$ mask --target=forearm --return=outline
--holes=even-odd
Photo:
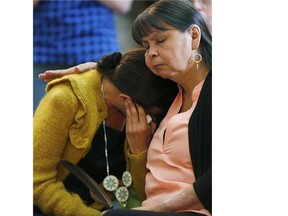
[[[181,209],[190,208],[197,210],[197,209],[201,209],[204,207],[203,206],[199,200],[195,192],[193,185],[191,185],[183,190],[183,191],[173,197],[170,198],[163,202],[162,210],[161,207],[161,203],[160,206],[160,211],[169,211],[173,212],[181,210]]]
[[[66,69],[50,70],[45,71],[45,72],[38,75],[39,79],[41,79],[47,82],[54,80],[54,79],[62,77],[66,75],[73,74],[78,74],[83,73],[92,69],[96,69],[97,62],[86,62]]]
[[[52,183],[52,179],[50,184],[47,182],[38,186],[36,190],[40,191],[42,188],[43,190],[38,196],[34,194],[34,204],[37,204],[41,208],[43,212],[50,215],[52,212],[52,215],[59,216],[67,215],[71,216],[86,215],[92,215],[99,216],[102,214],[99,210],[91,208],[84,204],[83,200],[76,194],[71,193],[66,190],[62,182],[57,181]]]
[[[125,14],[129,12],[131,8],[133,0],[116,0],[112,1],[102,0],[98,0],[101,4],[107,7],[116,12],[121,14]]]
[[[136,208],[134,209],[141,210],[155,211],[170,212],[177,212],[186,209],[191,209],[191,208],[196,210],[204,208],[203,207],[203,206],[199,200],[194,190],[193,185],[192,185],[181,191],[181,192],[174,196],[169,198],[163,202],[161,203],[157,203],[153,206],[145,206]]]
[[[147,162],[147,151],[145,151],[139,154],[131,154],[129,150],[130,149],[126,149],[128,160],[127,158],[129,165],[129,169],[132,175],[133,182],[133,186],[136,193],[139,199],[142,201],[146,198],[145,189],[145,180],[147,172],[146,164]]]

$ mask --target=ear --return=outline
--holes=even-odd
[[[192,49],[195,50],[193,49],[198,49],[200,44],[201,36],[201,30],[199,26],[197,25],[192,25],[190,29],[189,30],[190,36],[191,34],[192,42]]]
[[[119,96],[119,98],[123,100],[128,99],[132,101],[131,97],[125,94],[121,93]]]

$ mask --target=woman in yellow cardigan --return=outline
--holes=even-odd
[[[72,174],[60,164],[60,160],[66,160],[78,165],[83,169],[100,185],[106,177],[112,175],[121,180],[123,172],[127,170],[131,172],[133,181],[131,188],[135,191],[140,201],[145,198],[144,185],[146,170],[146,154],[140,147],[144,142],[148,145],[152,135],[149,126],[146,121],[146,114],[159,118],[151,118],[158,124],[170,106],[178,91],[178,87],[172,81],[163,79],[153,74],[147,67],[144,60],[145,49],[136,48],[124,54],[116,53],[105,56],[96,64],[96,68],[80,75],[69,75],[49,82],[46,88],[47,93],[43,98],[34,114],[33,129],[33,169],[34,215],[79,216],[101,215],[101,211],[105,210],[104,206],[92,199],[89,189]],[[130,134],[125,134],[125,121],[126,117],[125,108],[126,103],[133,103],[140,115],[138,127],[128,131],[135,131]],[[122,201],[118,203],[133,207],[129,201]],[[108,189],[105,181],[104,185]]]

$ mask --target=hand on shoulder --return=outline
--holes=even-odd
[[[79,74],[87,71],[96,67],[97,62],[85,62],[87,63],[83,63],[76,66],[71,67],[67,69],[48,70],[43,73],[41,73],[38,75],[39,79],[40,79],[46,82],[49,82],[54,79],[59,78],[66,75],[73,74]]]

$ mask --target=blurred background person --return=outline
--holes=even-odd
[[[205,21],[208,27],[210,32],[212,33],[212,0],[191,0],[195,7],[201,14]]]
[[[107,1],[103,0],[97,0],[89,1],[81,0],[65,1],[33,0],[33,75],[33,110],[35,110],[44,94],[46,83],[38,79],[38,74],[48,69],[53,69],[66,68],[83,62],[92,61],[97,61],[106,54],[122,50],[119,40],[117,30],[116,14],[126,14],[131,10],[132,4],[132,0]]]

